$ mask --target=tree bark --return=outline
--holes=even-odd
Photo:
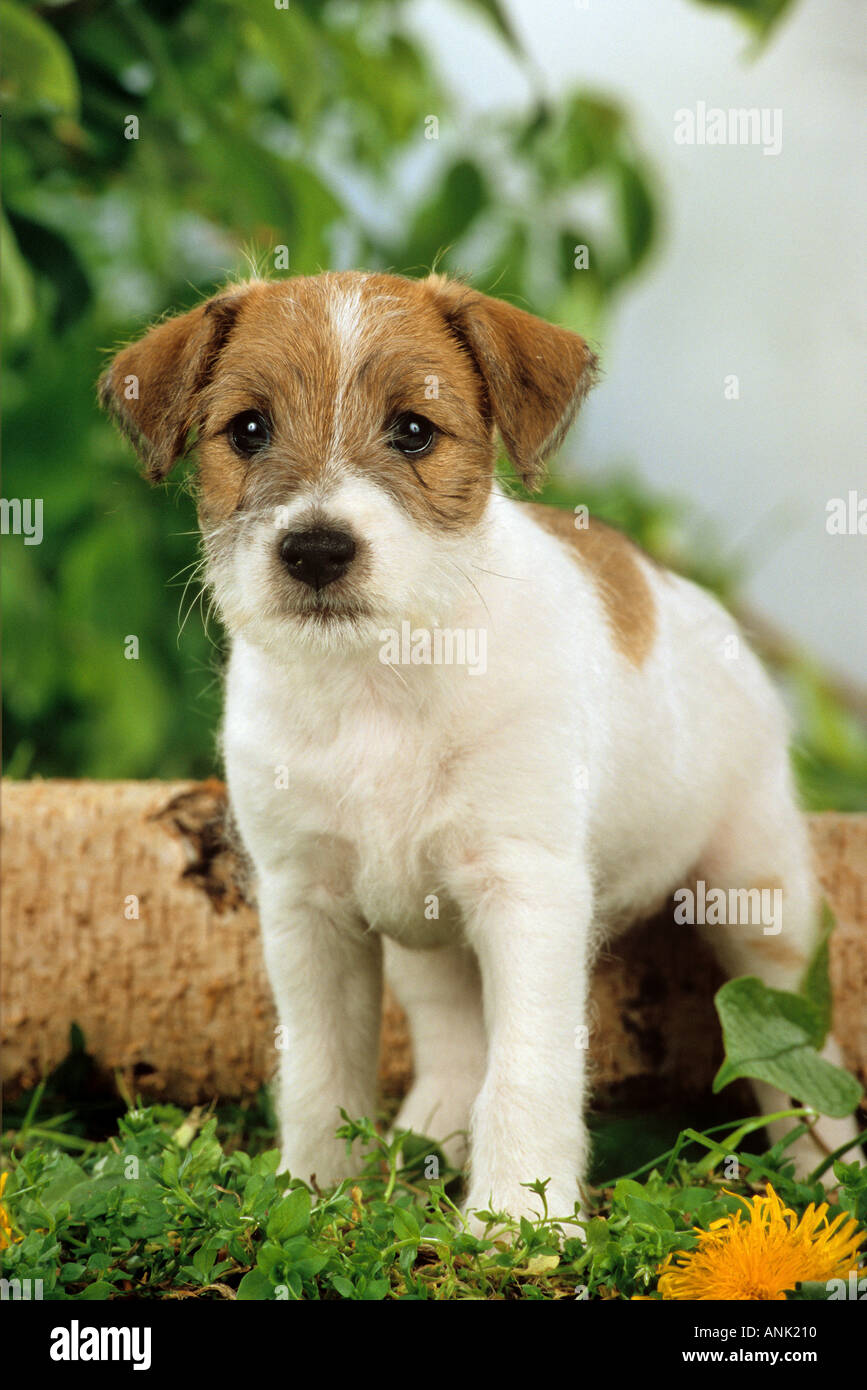
[[[272,1074],[276,1063],[273,1010],[262,961],[255,909],[249,900],[243,861],[224,829],[225,795],[222,783],[33,782],[3,784],[2,1070],[9,1092],[32,1085],[66,1056],[71,1023],[81,1026],[88,1050],[103,1069],[121,1069],[132,1092],[186,1104],[251,1095]],[[721,978],[706,948],[671,922],[669,918],[639,925],[600,958],[593,976],[591,1038],[596,1103],[603,1106],[634,1093],[646,1103],[706,1094],[722,1055],[712,996]],[[839,922],[830,949],[837,1033],[848,1065],[867,1084],[867,816],[812,816],[811,831],[819,879]],[[384,1095],[402,1094],[411,1075],[411,1051],[403,1014],[386,990],[380,1075]]]

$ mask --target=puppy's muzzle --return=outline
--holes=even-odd
[[[292,532],[285,536],[280,545],[280,557],[292,577],[318,591],[340,578],[344,574],[355,555],[356,549],[355,541],[347,532],[328,528],[314,528],[309,530]]]

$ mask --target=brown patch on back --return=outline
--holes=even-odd
[[[574,557],[590,571],[604,604],[615,645],[634,666],[641,666],[652,648],[656,632],[656,606],[653,594],[638,558],[638,548],[619,531],[593,518],[585,529],[576,527],[571,513],[556,507],[535,503],[525,503],[538,524],[574,549]]]

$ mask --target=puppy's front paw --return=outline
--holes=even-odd
[[[298,1135],[296,1127],[282,1134],[280,1173],[288,1173],[294,1178],[299,1178],[308,1185],[315,1185],[321,1189],[331,1188],[346,1178],[354,1176],[361,1170],[361,1160],[353,1153],[347,1155],[345,1140],[337,1139],[333,1133],[323,1132],[316,1138]]]
[[[517,1182],[501,1185],[486,1193],[480,1185],[473,1184],[462,1208],[470,1234],[497,1240],[510,1234],[507,1226],[501,1222],[490,1223],[481,1217],[480,1212],[503,1214],[517,1224],[523,1217],[535,1224],[545,1217],[545,1205],[540,1194]],[[576,1182],[563,1182],[555,1186],[552,1182],[546,1189],[547,1220],[556,1220],[563,1228],[566,1235],[578,1235],[583,1217],[580,1207],[580,1194]]]
[[[394,1124],[394,1130],[406,1129],[434,1140],[442,1151],[448,1163],[456,1169],[462,1168],[467,1160],[468,1150],[467,1133],[472,1105],[479,1085],[474,1079],[453,1079],[428,1076],[416,1080],[401,1107]]]

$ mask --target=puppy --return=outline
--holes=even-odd
[[[717,601],[692,584],[662,569],[613,529],[548,507],[511,501],[494,479],[497,431],[522,483],[534,490],[594,378],[595,358],[581,337],[437,274],[418,282],[385,274],[333,273],[234,286],[121,351],[101,381],[101,398],[139,448],[151,481],[164,479],[195,431],[200,519],[209,583],[230,638],[223,744],[232,806],[255,872],[266,962],[283,1030],[279,1092],[283,1165],[295,1175],[331,1185],[353,1169],[335,1132],[341,1106],[354,1116],[374,1112],[383,968],[409,1015],[416,1072],[396,1124],[439,1138],[458,1164],[470,1129],[468,1207],[536,1215],[540,1200],[522,1184],[548,1178],[547,1209],[560,1218],[573,1214],[588,1156],[584,1122],[588,972],[597,942],[696,880],[720,889],[780,889],[781,920],[706,928],[727,972],[796,990],[814,945],[818,914],[807,839],[790,784],[785,714],[764,672]],[[824,1121],[799,1143],[802,1167],[853,1136],[850,1122]],[[765,1109],[787,1108],[787,1099],[761,1086]]]

